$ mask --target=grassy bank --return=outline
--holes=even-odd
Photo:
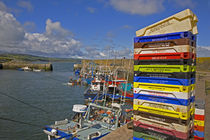
[[[196,69],[197,67],[197,70],[202,71],[210,71],[210,57],[199,57],[201,58],[197,58],[196,62],[197,60],[196,64],[197,63]]]
[[[0,54],[0,63],[12,61],[17,62],[21,61],[28,62],[39,61],[54,62],[58,61],[67,62],[71,62],[78,63],[82,60],[78,59],[68,58],[59,58],[43,57],[38,56],[23,54]]]

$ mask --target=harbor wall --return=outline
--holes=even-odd
[[[52,71],[53,69],[53,67],[51,63],[45,64],[39,64],[25,63],[4,63],[0,64],[0,69],[2,64],[2,69],[18,69],[24,67],[28,67],[32,69],[39,69],[47,71]]]
[[[105,59],[91,60],[86,59],[82,60],[82,70],[87,72],[87,69],[92,67],[96,70],[100,71],[107,71],[111,70],[113,72],[117,70],[118,72],[118,78],[126,78],[127,76],[125,75],[129,74],[128,76],[128,80],[130,84],[131,83],[133,82],[133,67],[134,63],[133,59]]]
[[[107,66],[111,68],[112,69],[120,68],[120,67],[131,72],[132,70],[133,72],[133,66],[134,62],[133,59],[103,59],[93,60],[86,59],[82,60],[82,65],[83,69],[85,67],[90,67],[92,62],[94,67],[94,65],[99,66]]]

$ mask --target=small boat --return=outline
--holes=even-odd
[[[81,78],[80,78],[77,80],[73,80],[72,76],[71,78],[70,76],[69,82],[66,84],[70,86],[79,85],[81,84]]]
[[[72,82],[68,82],[67,85],[72,86],[75,84]]]
[[[21,68],[17,69],[20,71],[31,71],[32,69],[27,66]]]
[[[73,108],[73,112],[76,112],[75,113],[74,117],[70,121],[67,119],[60,121],[55,121],[55,124],[47,126],[43,129],[44,133],[48,135],[48,140],[60,140],[58,139],[67,140],[97,140],[103,137],[108,134],[112,131],[124,124],[126,120],[126,118],[122,116],[122,110],[121,105],[112,103],[112,107],[108,107],[97,105],[93,103],[89,103],[88,107],[85,105],[74,105]]]
[[[78,69],[76,70],[75,71],[75,75],[80,75],[80,70]]]
[[[33,69],[33,72],[41,72],[43,70],[39,69]]]

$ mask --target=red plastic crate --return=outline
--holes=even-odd
[[[205,138],[201,137],[194,136],[194,140],[205,140],[203,139]]]
[[[203,115],[195,114],[194,119],[196,120],[200,120],[204,121],[205,116]]]
[[[149,54],[134,54],[134,59],[137,60],[150,60],[165,59],[195,59],[195,54],[194,54],[190,52],[178,52],[174,53],[165,53]]]
[[[194,130],[204,132],[204,127],[202,126],[194,125]]]

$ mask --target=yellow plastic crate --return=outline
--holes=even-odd
[[[204,128],[204,121],[200,120],[194,120],[194,125],[197,126],[203,126]]]
[[[192,84],[188,86],[176,85],[160,84],[148,83],[134,82],[134,88],[139,88],[147,90],[165,91],[170,92],[183,92],[183,94],[186,93],[188,93],[194,90],[195,88],[195,84]]]
[[[192,103],[188,106],[179,106],[171,104],[163,104],[156,102],[141,100],[138,101],[141,103],[136,103],[136,101],[133,105],[133,110],[137,110],[138,111],[151,113],[155,114],[169,117],[178,118],[182,120],[186,120],[190,119],[190,118],[194,113],[195,108],[193,103]]]
[[[136,32],[136,36],[145,36],[154,35],[170,33],[175,32],[190,31],[194,34],[198,34],[197,25],[198,20],[196,16],[190,9],[185,9],[187,10],[182,11],[167,18],[155,23],[137,31]]]
[[[166,73],[181,72],[194,72],[196,67],[195,66],[185,65],[134,65],[134,71],[149,72],[161,72]]]

